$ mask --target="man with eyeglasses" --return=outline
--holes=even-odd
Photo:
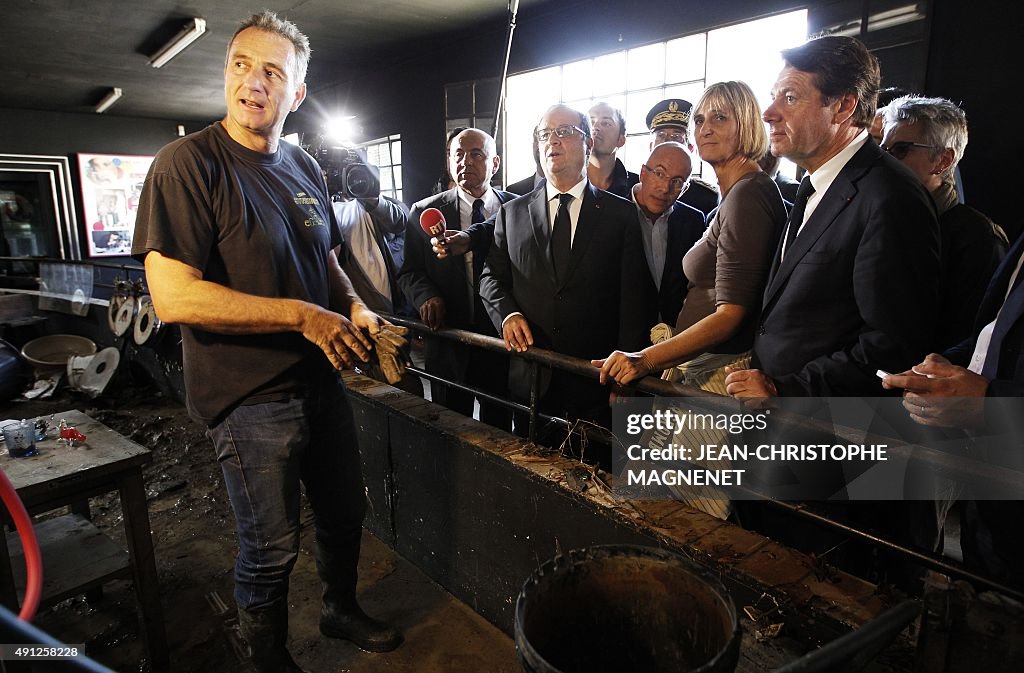
[[[653,106],[645,119],[651,134],[650,149],[666,142],[675,142],[683,145],[691,154],[694,149],[689,139],[688,129],[692,107],[691,103],[683,99],[666,99]],[[707,217],[718,206],[719,196],[717,189],[711,184],[697,178],[691,178],[684,188],[680,201],[702,212]]]
[[[534,346],[585,359],[600,357],[624,345],[646,343],[644,287],[636,287],[647,274],[635,212],[629,202],[594,187],[587,179],[587,165],[593,142],[588,116],[563,105],[551,106],[536,126],[535,138],[546,180],[545,187],[502,205],[496,218],[491,249],[479,284],[482,298],[509,351],[522,352]],[[605,424],[611,422],[606,390],[596,383],[557,370],[542,372],[540,411],[564,418],[581,418]],[[518,399],[529,400],[530,380],[525,360],[514,358],[510,370],[510,390]],[[548,443],[560,442],[556,432],[540,438]],[[526,431],[517,421],[517,432]]]
[[[687,281],[682,268],[682,257],[704,233],[706,220],[701,212],[677,200],[690,176],[692,161],[685,147],[678,142],[666,142],[655,147],[641,168],[639,183],[632,188],[631,195],[635,205],[644,245],[644,251],[653,285],[651,296],[656,300],[652,303],[647,323],[653,325],[662,322],[674,326],[687,293]]]
[[[599,102],[591,107],[588,112],[593,132],[593,147],[588,166],[588,180],[598,188],[628,199],[632,189],[639,181],[639,175],[627,170],[621,160],[616,157],[617,150],[626,144],[626,127],[622,112],[605,102]]]
[[[455,183],[454,187],[413,205],[407,228],[405,259],[397,282],[430,329],[449,327],[468,330],[491,336],[498,335],[479,299],[478,284],[489,244],[489,237],[481,237],[482,244],[463,256],[436,257],[432,252],[430,240],[420,226],[420,216],[427,208],[436,208],[444,215],[447,228],[463,231],[492,217],[503,203],[515,198],[514,194],[491,188],[490,181],[500,164],[494,139],[482,130],[471,128],[463,130],[451,140],[447,159],[449,174]],[[453,342],[432,338],[426,340],[424,357],[426,372],[495,393],[504,393],[508,368],[506,356],[474,348],[464,348]],[[431,387],[432,400],[464,415],[473,416],[474,395],[437,384]],[[480,398],[480,420],[499,428],[511,430],[511,416],[507,409]]]

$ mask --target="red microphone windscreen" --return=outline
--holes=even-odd
[[[435,208],[428,208],[421,213],[420,220],[420,225],[423,231],[430,237],[440,237],[446,229],[446,222],[443,213],[439,210]]]

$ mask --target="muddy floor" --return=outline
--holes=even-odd
[[[231,511],[210,442],[178,403],[145,386],[115,379],[105,394],[93,400],[61,388],[51,400],[0,403],[0,420],[53,414],[77,408],[152,451],[153,461],[144,471],[151,524],[173,673],[247,671],[238,652],[232,591],[232,565],[237,549]],[[380,671],[519,672],[511,640],[368,533],[364,533],[359,592],[361,601],[368,613],[395,622],[405,633],[405,644],[392,654],[368,654],[347,643],[320,637],[318,632],[319,588],[313,560],[311,514],[306,506],[300,556],[290,583],[290,647],[298,663],[314,673]],[[73,598],[41,613],[34,623],[66,643],[84,643],[89,656],[118,672],[152,671],[141,639],[132,587],[127,581],[105,584],[102,599]],[[124,544],[121,512],[116,493],[91,499],[93,521],[111,538]]]

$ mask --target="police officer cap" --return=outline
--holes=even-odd
[[[649,112],[646,118],[647,127],[652,132],[662,128],[688,128],[692,107],[691,103],[683,99],[666,99],[655,105]]]

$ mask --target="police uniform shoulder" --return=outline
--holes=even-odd
[[[698,177],[694,177],[690,179],[691,188],[697,187],[706,189],[717,194],[719,189],[714,185]]]

